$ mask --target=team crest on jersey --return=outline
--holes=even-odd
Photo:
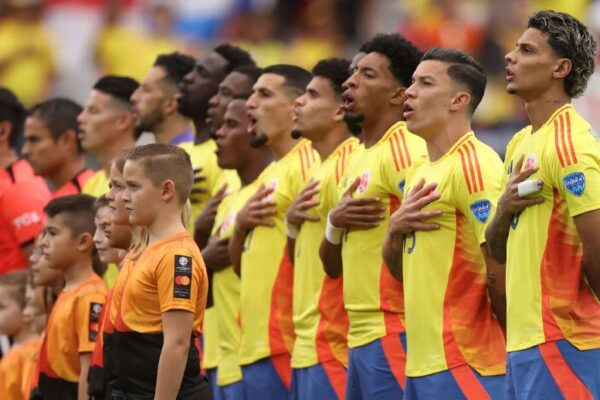
[[[535,153],[530,153],[527,157],[524,168],[526,170],[534,169],[537,168],[538,164],[537,163],[537,157]]]
[[[372,175],[370,171],[365,171],[360,177],[360,181],[357,189],[358,193],[362,193],[365,192],[368,186],[371,179]]]
[[[232,212],[227,215],[223,221],[220,228],[220,232],[227,232],[228,230],[232,225],[234,221],[236,216],[236,212]]]
[[[92,302],[90,303],[89,314],[88,331],[89,341],[94,342],[96,341],[97,336],[99,329],[99,324],[101,311],[103,306],[99,303]]]
[[[581,172],[575,172],[570,174],[569,174],[563,178],[564,185],[569,192],[578,197],[580,197],[583,195],[585,188],[585,175]]]
[[[174,266],[174,276],[173,297],[180,299],[190,299],[191,293],[192,264],[192,260],[190,256],[175,255]]]
[[[405,179],[403,179],[399,182],[398,187],[401,193],[404,193],[405,186],[406,182]]]
[[[479,200],[471,204],[470,208],[472,212],[476,219],[482,223],[485,223],[488,219],[490,215],[492,208],[492,203],[488,200]]]

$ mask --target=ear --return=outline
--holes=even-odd
[[[177,93],[173,94],[173,95],[166,97],[164,101],[163,108],[165,115],[170,115],[175,113],[178,112],[178,108]]]
[[[557,64],[555,65],[553,73],[553,77],[557,79],[563,79],[567,77],[565,76],[568,76],[572,69],[572,61],[566,58],[562,58],[560,59],[559,59]]]
[[[78,134],[75,130],[71,129],[68,129],[60,135],[58,140],[58,144],[67,145],[67,146],[72,148],[75,152],[79,152],[79,141],[77,136]]]
[[[162,193],[161,194],[161,199],[165,202],[169,202],[177,196],[175,185],[175,184],[172,180],[168,179],[162,183],[161,188]]]
[[[336,110],[333,116],[333,121],[337,123],[345,121],[344,120],[344,118],[345,112],[341,105],[336,109]]]
[[[464,91],[458,91],[452,99],[450,103],[449,109],[451,112],[455,112],[466,109],[469,105],[471,100],[471,96],[468,92]]]
[[[117,130],[122,131],[127,131],[131,130],[135,123],[135,119],[133,115],[130,111],[129,111],[122,113],[117,120],[116,126]]]
[[[406,98],[405,92],[406,93],[407,88],[402,86],[398,86],[394,91],[391,98],[390,99],[390,104],[394,106],[402,106]]]
[[[12,124],[8,121],[4,121],[0,122],[0,143],[4,143],[8,144],[10,139],[10,137],[12,130]]]
[[[76,247],[79,252],[84,253],[88,251],[94,247],[93,238],[91,234],[86,232],[79,235],[77,239]]]

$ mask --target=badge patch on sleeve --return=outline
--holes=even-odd
[[[575,172],[565,176],[563,179],[563,182],[567,190],[575,196],[580,197],[583,195],[585,188],[585,175],[581,172]]]
[[[174,278],[173,297],[181,299],[190,299],[191,293],[192,267],[192,258],[187,256],[179,255],[175,255],[174,266]]]
[[[100,316],[102,309],[102,304],[98,303],[91,302],[90,305],[89,313],[88,334],[90,342],[95,342],[99,331],[99,326]]]
[[[491,212],[492,206],[491,202],[488,200],[479,200],[471,204],[470,208],[472,212],[476,219],[482,223],[485,223],[488,219]]]

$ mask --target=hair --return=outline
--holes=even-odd
[[[131,148],[128,152],[126,160],[137,162],[142,167],[145,176],[149,178],[155,186],[159,186],[166,180],[172,180],[175,184],[175,188],[182,206],[188,200],[193,184],[194,176],[190,156],[186,151],[177,146],[159,143],[154,143]]]
[[[312,76],[325,78],[329,80],[332,88],[337,95],[341,96],[344,90],[342,86],[345,81],[347,80],[350,75],[349,69],[350,65],[350,60],[339,58],[329,58],[320,61],[312,68]]]
[[[51,134],[55,142],[66,132],[70,130],[75,132],[79,151],[81,152],[81,144],[77,134],[79,128],[77,120],[78,115],[82,112],[82,106],[72,100],[65,98],[53,98],[37,104],[30,110],[29,115],[39,118]]]
[[[292,91],[292,93],[297,96],[302,94],[305,90],[312,77],[312,75],[306,70],[296,65],[282,64],[277,64],[264,68],[263,74],[269,73],[278,75],[284,77],[284,86]]]
[[[124,150],[120,153],[114,158],[113,162],[115,166],[120,173],[121,174],[123,174],[124,165],[127,160],[127,157],[131,149],[127,149],[125,150]]]
[[[8,121],[11,125],[11,132],[9,138],[9,144],[11,148],[15,148],[18,144],[19,135],[21,134],[26,116],[26,110],[14,93],[9,89],[4,87],[0,87],[0,121]]]
[[[415,46],[401,35],[395,34],[378,34],[370,40],[365,43],[360,47],[360,51],[367,54],[374,52],[384,55],[390,61],[390,70],[397,81],[407,87],[412,83],[412,76],[422,56],[422,52]]]
[[[27,284],[28,278],[28,270],[19,270],[10,272],[0,275],[0,285],[9,289],[11,294],[11,297],[17,302],[21,309],[25,309],[25,292]]]
[[[263,72],[263,69],[252,65],[243,65],[245,66],[240,66],[233,69],[231,72],[236,72],[244,75],[248,77],[251,81],[256,82],[260,76]]]
[[[93,206],[95,215],[101,208],[105,207],[109,207],[109,201],[105,194],[102,194],[100,197],[96,198]]]
[[[547,38],[547,42],[554,51],[561,57],[568,58],[572,64],[572,68],[569,74],[564,78],[564,85],[567,95],[573,98],[581,96],[585,90],[589,79],[595,69],[595,61],[596,41],[586,26],[575,18],[565,13],[548,10],[535,12],[528,20],[527,27],[539,30]]]
[[[112,75],[107,75],[102,77],[94,84],[93,89],[97,90],[112,97],[113,98],[130,106],[132,104],[130,99],[134,91],[138,88],[139,84],[135,79],[128,77]]]
[[[212,50],[217,53],[223,57],[227,61],[227,65],[225,68],[225,72],[226,74],[238,67],[245,66],[256,66],[255,62],[249,52],[239,47],[228,44],[220,44]]]
[[[431,60],[444,62],[448,65],[447,72],[449,76],[453,81],[466,88],[471,95],[469,107],[469,111],[472,116],[483,97],[485,90],[487,80],[485,71],[483,67],[479,62],[469,55],[458,50],[454,49],[436,47],[431,49],[422,57],[422,61]]]
[[[67,225],[71,231],[72,237],[87,233],[93,236],[95,231],[94,219],[95,215],[94,207],[95,197],[83,194],[70,195],[59,197],[52,200],[45,206],[44,211],[49,218],[59,215],[63,215],[65,225]]]
[[[159,55],[152,66],[163,68],[166,74],[164,79],[174,85],[178,85],[182,82],[185,75],[192,71],[195,66],[195,60],[191,57],[178,52],[174,52],[172,53]]]

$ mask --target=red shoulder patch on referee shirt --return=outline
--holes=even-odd
[[[103,306],[99,303],[91,302],[89,311],[88,334],[90,342],[95,342],[99,331],[99,324],[101,312]]]
[[[192,269],[192,257],[180,255],[175,255],[174,266],[174,278],[173,297],[181,299],[190,299],[191,293]]]

